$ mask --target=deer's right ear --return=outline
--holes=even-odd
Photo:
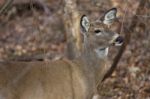
[[[84,32],[88,32],[90,25],[90,23],[88,17],[85,15],[84,14],[81,18],[80,22],[81,30]]]
[[[103,20],[102,20],[104,24],[109,24],[113,22],[117,17],[116,18],[117,10],[116,8],[113,8],[109,10],[105,13],[104,18]]]

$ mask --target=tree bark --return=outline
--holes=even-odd
[[[65,2],[64,13],[65,11],[64,16],[64,22],[66,31],[67,45],[66,53],[68,58],[71,59],[73,59],[79,56],[81,51],[81,44],[80,29],[80,17],[79,13],[77,9],[76,0],[64,0]]]

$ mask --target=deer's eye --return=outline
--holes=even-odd
[[[100,29],[96,29],[95,31],[94,29],[94,33],[98,36],[102,34],[102,31]]]

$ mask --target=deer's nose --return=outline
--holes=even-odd
[[[122,36],[118,36],[115,40],[114,44],[115,42],[115,46],[121,46],[123,44],[123,40],[124,41]]]

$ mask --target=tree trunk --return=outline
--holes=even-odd
[[[81,44],[80,29],[80,17],[79,13],[77,9],[76,0],[64,0],[65,2],[64,13],[65,11],[64,16],[64,22],[66,31],[67,45],[66,53],[68,58],[71,59],[73,59],[80,55],[81,49]]]

